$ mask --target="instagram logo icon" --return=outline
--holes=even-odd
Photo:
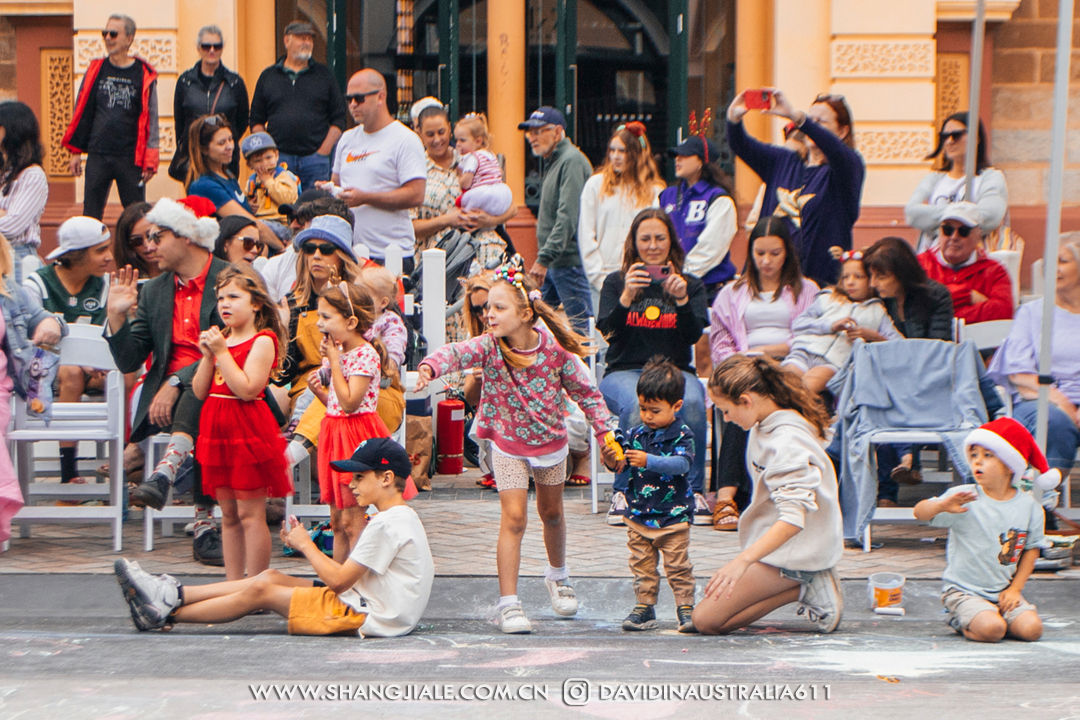
[[[578,678],[570,678],[564,681],[562,689],[562,698],[565,705],[570,706],[584,706],[589,702],[590,696],[591,684],[589,680]]]

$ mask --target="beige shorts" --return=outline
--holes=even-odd
[[[967,593],[955,588],[951,588],[943,593],[942,599],[947,615],[946,621],[957,633],[961,633],[968,628],[979,613],[989,610],[998,613],[999,609],[997,604],[975,595]],[[1026,611],[1035,611],[1036,607],[1022,599],[1019,605],[1003,616],[1009,628]]]

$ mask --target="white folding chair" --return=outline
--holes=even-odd
[[[980,351],[995,349],[1001,346],[1011,331],[1013,320],[996,320],[970,324],[960,321],[958,342],[972,340]]]
[[[51,423],[29,417],[24,400],[14,397],[11,429],[7,435],[24,498],[27,503],[12,520],[20,525],[20,537],[30,538],[30,525],[35,522],[107,522],[113,525],[114,552],[121,551],[123,510],[124,383],[99,326],[71,324],[59,347],[61,365],[74,365],[107,371],[104,390],[104,402],[53,403]],[[32,445],[38,442],[59,442],[63,441],[85,441],[105,444],[108,448],[110,475],[108,483],[80,485],[34,482]],[[35,505],[36,497],[47,496],[54,500],[61,499],[82,500],[106,494],[110,503],[105,506],[78,505],[71,507]]]
[[[1013,297],[1013,305],[1014,309],[1019,305],[1020,293],[1021,252],[1014,250],[1000,250],[988,253],[990,258],[1000,263],[1006,270],[1010,280]]]
[[[591,502],[591,511],[594,515],[599,512],[599,484],[613,485],[615,480],[615,473],[610,472],[600,461],[600,450],[595,434],[590,430],[589,434],[590,438]],[[595,355],[590,355],[588,362],[591,380],[594,386],[598,387],[596,361]],[[595,342],[596,335],[595,318],[589,318],[589,337],[591,342]]]

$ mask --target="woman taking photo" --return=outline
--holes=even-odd
[[[800,265],[805,276],[823,285],[835,283],[839,276],[839,263],[829,252],[829,247],[838,246],[845,250],[852,250],[852,228],[859,216],[861,192],[865,174],[865,165],[861,156],[854,148],[853,119],[844,97],[835,95],[818,95],[808,112],[795,109],[780,90],[768,89],[771,108],[762,112],[790,119],[805,136],[808,153],[805,163],[798,153],[786,148],[765,144],[747,135],[742,120],[748,111],[744,92],[735,97],[727,112],[727,136],[732,149],[767,185],[761,213],[762,217],[774,215],[784,218],[799,254]]]
[[[819,289],[815,282],[803,276],[787,223],[779,217],[767,216],[758,221],[748,238],[748,257],[740,280],[722,287],[712,306],[710,316],[710,339],[712,362],[717,366],[732,355],[751,352],[764,354],[779,360],[788,354],[793,337],[792,328],[794,322],[813,302]],[[719,459],[719,474],[713,483],[717,493],[713,516],[713,528],[722,531],[737,531],[739,513],[748,506],[750,499],[750,479],[745,466],[747,432],[734,423],[727,423],[724,427]]]
[[[15,282],[20,285],[24,279],[22,259],[36,254],[41,241],[40,232],[40,219],[43,213],[49,192],[47,178],[42,166],[44,152],[41,142],[38,122],[32,110],[20,101],[0,103],[0,235],[7,239],[13,256]]]
[[[916,253],[921,253],[935,245],[946,205],[966,200],[966,184],[965,165],[968,140],[968,112],[958,112],[948,117],[943,123],[935,150],[924,159],[937,161],[939,169],[931,173],[919,184],[905,209],[905,219],[910,226],[921,231]],[[981,121],[978,136],[972,201],[978,205],[981,217],[980,224],[984,237],[1000,226],[1008,209],[1008,192],[1004,173],[990,167],[985,145],[985,134]]]
[[[699,278],[684,272],[685,256],[670,218],[661,208],[649,208],[638,213],[625,240],[622,268],[606,276],[601,294],[597,326],[608,342],[607,369],[599,387],[611,412],[619,417],[619,426],[627,430],[640,424],[637,382],[647,362],[657,355],[662,355],[682,370],[686,380],[683,407],[677,415],[693,432],[697,449],[689,477],[695,496],[694,524],[710,524],[710,514],[704,499],[704,469],[707,426],[704,389],[698,380],[692,362],[692,350],[707,323],[707,305],[704,285]],[[623,525],[627,506],[624,494],[628,486],[628,474],[624,471],[616,477],[608,524]]]
[[[258,229],[254,220],[238,215],[225,217],[219,224],[220,233],[215,243],[214,255],[230,263],[244,262],[252,264],[256,258],[264,254],[265,246],[258,235]]]
[[[206,25],[199,30],[196,44],[200,59],[194,66],[180,75],[176,83],[174,95],[174,120],[177,142],[177,148],[169,168],[169,177],[186,184],[189,161],[188,134],[191,123],[201,116],[219,114],[225,117],[233,130],[234,150],[228,166],[234,178],[239,176],[239,142],[248,124],[249,98],[245,83],[241,77],[224,66],[222,59],[224,49],[223,32],[215,25]]]
[[[275,253],[283,250],[283,244],[269,227],[255,219],[236,177],[229,168],[235,144],[231,127],[223,115],[218,114],[200,117],[192,123],[189,133],[189,148],[190,166],[188,172],[188,194],[203,197],[211,201],[217,209],[218,219],[236,215],[255,221],[260,237],[266,246],[273,249]]]
[[[653,158],[651,148],[642,123],[635,121],[616,128],[609,141],[607,159],[604,165],[586,181],[581,196],[578,229],[578,242],[583,266],[594,292],[593,304],[598,306],[599,295],[605,279],[609,274],[621,268],[627,235],[634,220],[640,211],[656,204],[659,193],[664,189],[664,182]]]

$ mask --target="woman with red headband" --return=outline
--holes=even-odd
[[[835,283],[839,275],[839,264],[829,251],[830,246],[840,246],[843,251],[852,249],[852,229],[859,216],[861,192],[865,175],[865,162],[855,149],[853,119],[846,101],[840,95],[818,95],[808,112],[797,110],[781,91],[774,89],[743,91],[736,96],[727,111],[727,136],[732,149],[767,185],[761,216],[775,215],[784,218],[791,233],[804,274],[823,286]],[[771,106],[761,112],[790,119],[805,136],[808,153],[805,163],[797,152],[760,142],[747,134],[742,121],[748,110],[746,96],[749,92],[765,94],[764,100]]]

